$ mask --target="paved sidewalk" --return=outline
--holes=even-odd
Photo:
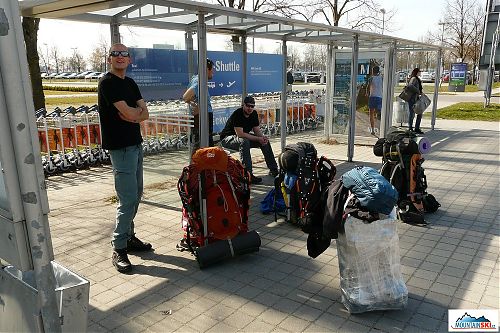
[[[145,197],[135,222],[139,238],[152,242],[156,252],[130,257],[135,269],[131,275],[118,274],[111,264],[110,238],[114,225],[115,206],[110,200],[114,193],[110,166],[49,178],[48,187],[51,231],[56,260],[91,281],[88,331],[93,332],[402,332],[447,332],[448,308],[499,308],[499,123],[438,121],[435,130],[426,134],[433,144],[432,152],[426,156],[425,167],[429,191],[442,205],[438,212],[426,215],[427,227],[398,223],[402,270],[409,292],[408,308],[400,311],[380,311],[350,316],[340,301],[339,272],[335,242],[315,260],[307,256],[306,235],[297,228],[282,221],[274,222],[273,216],[259,214],[259,202],[271,187],[272,179],[266,175],[263,185],[252,186],[251,228],[261,233],[262,247],[258,253],[243,256],[200,271],[195,259],[189,253],[176,251],[175,246],[182,235],[180,227],[180,202],[175,185],[182,166],[187,164],[186,152],[175,152],[147,157],[145,170],[146,184]],[[347,149],[346,145],[327,145],[319,143],[319,137],[294,135],[289,137],[290,142],[305,140],[313,142],[320,152],[333,160],[340,175],[358,163],[379,168],[381,159],[374,156],[370,146],[355,146],[355,163],[346,163]],[[255,166],[256,174],[267,174],[262,161]],[[264,161],[254,149],[254,160]],[[278,152],[278,142],[274,141],[274,150]]]

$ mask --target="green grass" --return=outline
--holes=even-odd
[[[88,105],[92,105],[97,104],[97,95],[95,96],[86,96],[78,97],[74,96],[68,97],[63,97],[47,98],[45,99],[46,107],[48,108],[52,108],[57,106],[61,107],[62,106],[66,106],[73,105],[71,106]]]
[[[94,92],[83,92],[65,91],[47,90],[45,90],[43,91],[45,96],[58,95],[64,95],[77,96],[80,94],[84,94],[89,95],[87,94],[91,94]]]
[[[482,103],[462,102],[446,107],[437,110],[437,118],[446,119],[462,120],[485,121],[493,121],[500,122],[500,104],[495,103],[491,103],[489,107],[484,108]]]

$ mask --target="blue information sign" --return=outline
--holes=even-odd
[[[180,99],[189,84],[190,79],[188,73],[187,50],[146,49],[142,48],[130,48],[132,59],[132,64],[127,71],[127,75],[134,79],[137,83],[145,100],[157,100]],[[242,62],[242,53],[235,52],[207,51],[207,55],[214,63],[214,76],[208,83],[210,96],[241,94],[243,77]],[[282,56],[270,54],[248,54],[247,73],[247,85],[249,93],[270,92],[281,91],[282,77]]]
[[[189,83],[187,68],[187,51],[183,50],[149,49],[141,48],[130,48],[132,59],[132,63],[127,71],[127,75],[134,79],[139,86],[144,99],[147,100],[157,100],[180,99]]]

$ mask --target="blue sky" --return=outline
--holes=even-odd
[[[394,8],[397,12],[392,23],[386,26],[390,31],[386,31],[386,34],[413,40],[418,40],[430,30],[436,31],[445,6],[445,0],[380,0],[381,7],[388,11]],[[72,54],[74,48],[87,57],[100,40],[109,39],[109,27],[105,25],[46,19],[41,21],[39,32],[39,47],[45,52],[47,47],[57,46],[62,54],[66,56]],[[125,43],[129,46],[144,47],[151,47],[155,43],[166,43],[173,44],[179,47],[183,47],[184,36],[183,32],[169,31],[168,32],[159,30],[121,27],[120,29]],[[228,37],[209,35],[209,49],[216,50],[222,50]],[[260,46],[267,52],[272,52],[277,46],[276,42],[272,41]],[[259,50],[259,41],[255,49]]]

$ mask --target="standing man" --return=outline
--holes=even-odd
[[[257,184],[262,182],[262,178],[257,177],[253,174],[250,148],[260,148],[264,156],[268,168],[270,169],[269,174],[275,178],[278,173],[278,167],[268,138],[261,133],[258,115],[255,109],[255,101],[253,97],[247,96],[244,100],[243,106],[234,111],[227,121],[225,126],[220,134],[222,146],[233,150],[239,150],[240,154],[240,158],[247,171],[251,173],[251,183]]]
[[[151,244],[143,242],[136,237],[134,231],[134,220],[143,191],[143,163],[142,138],[139,123],[149,118],[148,110],[137,85],[133,79],[125,76],[127,67],[131,62],[130,55],[126,46],[122,44],[114,44],[111,48],[107,59],[111,69],[100,79],[98,87],[98,101],[102,135],[102,147],[109,150],[113,169],[116,194],[119,201],[116,214],[116,225],[113,234],[112,245],[114,250],[112,256],[112,262],[117,271],[122,273],[129,272],[132,268],[127,253],[131,251],[148,251],[152,250]]]
[[[190,84],[183,96],[183,100],[190,105],[192,112],[194,116],[194,133],[195,139],[193,140],[195,145],[195,149],[199,147],[200,142],[199,133],[199,111],[198,88],[198,82],[199,80],[198,75],[194,75],[191,80]],[[207,89],[207,107],[209,119],[209,146],[214,146],[213,137],[213,112],[211,102],[211,97]],[[207,59],[207,80],[212,80],[214,72],[213,63],[210,59]]]
[[[369,98],[368,102],[370,122],[370,133],[375,136],[375,114],[377,117],[377,119],[380,119],[381,113],[382,104],[383,84],[383,80],[380,74],[380,70],[379,66],[374,66],[372,70],[372,75],[369,80],[369,86],[368,84],[369,92]],[[377,130],[378,133],[378,127]]]

